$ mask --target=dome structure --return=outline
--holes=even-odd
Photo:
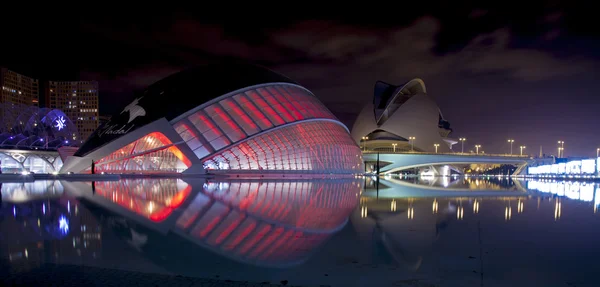
[[[452,146],[456,141],[448,137],[452,131],[449,122],[445,120],[438,106],[427,94],[426,87],[423,81],[417,78],[398,86],[379,81],[375,84],[373,101],[365,106],[357,118],[352,129],[352,137],[356,143],[360,145],[363,150],[390,151],[410,151],[408,150],[431,152],[435,151],[435,147],[437,143],[439,152],[446,152],[451,150]]]
[[[310,91],[284,76],[262,67],[238,63],[222,63],[189,69],[170,76],[150,86],[132,98],[131,103],[112,116],[110,120],[94,132],[63,168],[62,172],[79,172],[89,167],[93,161],[98,171],[112,172],[159,173],[184,172],[188,173],[277,172],[342,173],[357,173],[362,171],[362,160],[359,147],[354,143],[347,129]]]
[[[63,146],[78,146],[81,140],[77,128],[67,116],[61,111],[57,109],[40,108],[31,106],[24,106],[20,107],[12,103],[0,103],[0,109],[3,111],[2,126],[12,127],[0,134],[0,148],[37,149],[56,149]],[[20,110],[20,114],[15,112]]]

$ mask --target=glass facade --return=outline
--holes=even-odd
[[[205,169],[214,170],[264,170],[299,171],[308,170],[328,173],[345,172],[357,173],[362,171],[362,159],[359,155],[358,149],[343,127],[338,124],[327,121],[316,121],[312,122],[304,122],[288,126],[265,133],[219,152],[207,158],[203,161]]]
[[[157,132],[153,132],[133,142],[103,158],[97,162],[95,168],[97,172],[116,172],[120,173],[137,172],[151,173],[152,172],[181,172],[190,167],[191,163],[171,141],[161,133]]]
[[[174,124],[175,129],[194,152],[197,157],[203,160],[204,169],[213,170],[266,170],[328,172],[359,172],[363,169],[359,149],[350,138],[346,130],[339,124],[328,121],[318,121],[317,119],[337,120],[321,102],[307,91],[297,86],[280,84],[253,89],[239,93],[199,110]],[[275,128],[285,124],[289,126]]]
[[[245,90],[215,102],[210,102],[193,111],[188,115],[171,123],[175,130],[202,163],[204,169],[215,171],[223,170],[250,171],[289,171],[321,173],[360,173],[363,169],[360,149],[351,138],[347,130],[317,98],[305,89],[295,85],[278,83]],[[138,172],[180,172],[191,166],[176,146],[180,143],[173,144],[160,133],[155,132],[126,146],[97,162],[97,171]]]

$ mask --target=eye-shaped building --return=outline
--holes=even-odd
[[[170,76],[150,86],[142,92],[108,122],[96,130],[72,157],[67,159],[61,172],[88,172],[93,161],[97,172],[122,173],[244,173],[250,172],[267,173],[283,172],[352,174],[362,172],[363,166],[360,148],[351,137],[348,130],[311,92],[288,78],[262,67],[236,63],[228,63],[217,65],[208,65],[183,71]]]

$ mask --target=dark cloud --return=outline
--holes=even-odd
[[[78,28],[70,33],[65,32],[73,23],[54,21],[44,29],[39,39],[32,42],[24,33],[10,30],[7,37],[24,44],[43,48],[33,55],[16,46],[6,46],[11,56],[0,59],[0,65],[15,66],[52,79],[75,77],[100,80],[102,113],[113,113],[131,92],[187,67],[225,58],[243,59],[265,65],[294,79],[310,89],[335,112],[342,121],[351,126],[355,116],[371,97],[374,81],[379,80],[400,84],[416,77],[424,78],[429,93],[436,100],[458,135],[469,137],[490,148],[487,152],[501,151],[506,137],[513,137],[528,145],[551,145],[559,137],[566,141],[575,142],[574,135],[560,134],[561,129],[586,134],[595,121],[593,107],[598,105],[596,82],[597,51],[600,46],[596,29],[590,29],[579,16],[590,14],[589,10],[582,11],[569,3],[522,3],[517,10],[492,3],[458,4],[436,6],[426,2],[391,15],[376,14],[377,20],[351,15],[341,18],[296,19],[288,15],[257,16],[245,18],[210,19],[206,12],[184,12],[133,17],[130,13],[111,14],[111,18],[92,16],[80,20]],[[594,151],[596,138],[578,147],[580,153]]]

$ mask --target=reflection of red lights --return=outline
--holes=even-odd
[[[116,182],[96,182],[96,193],[111,201],[140,215],[146,216],[153,221],[158,222],[165,220],[172,212],[184,202],[191,192],[192,187],[186,184],[186,187],[181,190],[177,190],[177,180],[170,179],[166,180],[160,180],[150,181],[150,183],[158,184],[161,189],[157,194],[149,188],[143,188],[144,183],[148,184],[149,180],[128,180]],[[147,208],[151,203],[154,207],[151,211]],[[173,194],[173,196],[168,195]]]
[[[171,204],[167,207],[166,207],[159,211],[152,213],[149,217],[152,221],[158,222],[162,221],[168,217],[174,210],[182,204],[190,193],[192,188],[188,185],[185,189],[179,192],[173,196],[171,200]]]
[[[334,182],[326,181],[284,182],[241,182],[237,181],[225,182],[210,182],[204,185],[204,191],[199,193],[177,221],[177,229],[218,251],[225,252],[228,256],[245,261],[258,262],[279,266],[298,263],[304,260],[311,252],[345,224],[349,215],[356,207],[360,185],[353,179]]]

